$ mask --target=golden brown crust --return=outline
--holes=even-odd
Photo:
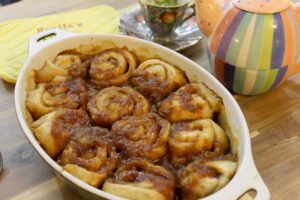
[[[149,190],[154,190],[158,192],[163,195],[165,200],[170,200],[174,199],[175,182],[175,178],[172,172],[161,166],[155,165],[148,161],[143,159],[130,159],[123,162],[114,175],[113,178],[107,181],[115,184],[126,185]],[[130,191],[130,187],[125,188],[124,189]],[[104,190],[109,190],[109,188],[105,188]],[[147,195],[144,196],[147,197]]]
[[[90,59],[84,58],[82,58],[82,56],[74,54],[61,54],[63,55],[58,55],[54,61],[48,60],[46,62],[44,66],[40,69],[35,71],[35,79],[37,83],[44,83],[49,82],[52,80],[57,76],[67,76],[82,77],[86,77],[88,69],[90,65]]]
[[[188,165],[187,167],[182,170],[179,176],[179,180],[181,192],[182,199],[187,200],[196,200],[200,198],[204,197],[220,189],[230,181],[233,176],[235,172],[237,167],[237,163],[232,161],[227,160],[223,160],[213,161],[204,162],[200,160],[196,160]]]
[[[89,71],[89,74],[91,78],[91,82],[99,88],[103,88],[113,86],[120,86],[127,82],[132,75],[132,71],[136,68],[137,64],[135,56],[130,52],[124,49],[114,48],[115,49],[110,49],[103,51],[94,57],[91,63],[91,67]]]
[[[90,126],[91,122],[86,112],[82,110],[61,109],[61,110],[54,111],[46,115],[35,121],[31,125],[31,127],[40,144],[51,157],[56,157],[65,147],[69,141],[75,130],[83,126]]]
[[[58,108],[69,108],[74,109],[81,108],[85,109],[88,99],[88,89],[84,80],[80,78],[71,78],[63,76],[56,76],[52,81],[48,83],[38,84],[36,88],[28,92],[25,104],[26,104],[26,108],[30,111],[35,118],[38,118]]]
[[[101,186],[103,182],[107,176],[105,173],[99,173],[87,170],[86,169],[74,164],[67,164],[62,168],[74,176],[78,178],[83,181],[92,186],[97,187]]]
[[[59,159],[59,163],[62,165],[72,164],[85,169],[90,172],[93,172],[99,174],[102,180],[97,179],[97,183],[96,187],[100,186],[116,167],[118,160],[118,156],[113,145],[110,139],[110,132],[106,129],[98,127],[82,127],[75,130],[76,132],[67,146],[66,146]],[[77,171],[75,175],[80,176]],[[83,170],[79,170],[85,172]]]
[[[165,120],[155,113],[149,113],[139,116],[133,116],[127,117],[121,120],[114,123],[112,127],[112,132],[115,138],[116,146],[121,149],[125,157],[140,157],[155,161],[162,159],[166,155],[167,151],[167,143],[170,131],[170,123],[166,120]]]
[[[89,101],[87,108],[93,120],[97,125],[109,127],[116,121],[126,116],[133,115],[137,116],[141,115],[150,111],[150,105],[146,99],[143,96],[133,89],[129,87],[110,87],[102,90]]]
[[[188,162],[192,161],[194,157],[198,157],[207,151],[215,151],[214,157],[215,156],[223,155],[227,150],[229,146],[228,138],[224,130],[211,119],[203,119],[190,122],[185,122],[179,123],[172,125],[171,135],[169,139],[169,144],[171,163],[176,166],[186,165]]]
[[[151,102],[157,102],[162,100],[170,94],[188,82],[188,80],[184,72],[183,72],[174,66],[167,63],[158,59],[149,59],[140,64],[136,70],[134,70],[133,75],[131,82],[137,90],[147,97]]]
[[[172,94],[166,99],[159,104],[158,111],[159,114],[173,123],[183,121],[201,119],[207,119],[212,118],[214,113],[219,111],[222,106],[222,101],[213,91],[208,88],[205,84],[201,83],[202,84],[188,84],[182,87]]]

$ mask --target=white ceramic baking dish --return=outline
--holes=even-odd
[[[252,189],[257,191],[256,200],[266,200],[270,199],[270,194],[268,189],[261,178],[255,166],[252,156],[249,132],[244,116],[233,96],[223,87],[224,86],[208,72],[197,64],[180,54],[154,43],[126,36],[98,34],[76,34],[56,29],[39,33],[31,38],[29,42],[29,56],[18,78],[15,90],[15,104],[17,116],[21,126],[25,134],[29,141],[39,154],[55,171],[57,175],[82,196],[88,199],[110,199],[121,200],[122,198],[112,195],[101,190],[88,185],[65,171],[42,149],[32,132],[26,118],[25,105],[27,81],[29,73],[35,66],[42,66],[47,59],[53,58],[60,52],[67,49],[75,48],[81,45],[100,45],[105,41],[109,41],[114,43],[119,47],[125,46],[139,54],[147,54],[147,56],[153,56],[158,55],[167,61],[174,64],[186,72],[188,76],[191,80],[200,80],[204,82],[218,94],[223,99],[226,111],[227,119],[232,131],[239,157],[239,163],[237,171],[232,180],[223,188],[217,192],[203,199],[206,200],[236,200],[247,191]],[[52,34],[53,37],[44,41],[39,39]]]

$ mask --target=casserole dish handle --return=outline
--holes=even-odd
[[[39,50],[45,46],[46,46],[54,41],[57,41],[65,38],[72,35],[76,35],[76,33],[71,32],[62,30],[60,29],[50,29],[36,34],[32,36],[29,40],[29,56],[33,55],[34,54],[39,51]]]
[[[241,198],[244,194],[252,190],[256,191],[256,195],[255,197],[249,199],[260,200],[270,200],[270,193],[267,187],[256,168],[254,161],[249,161],[251,162],[248,162],[244,165],[245,167],[239,169],[238,176],[232,177],[234,178],[230,181],[232,182],[226,186],[220,191],[212,195],[207,198],[203,198],[203,200],[218,200],[222,199],[235,200],[241,199],[240,200],[245,199],[243,198]],[[249,198],[244,198],[248,200]]]
[[[252,190],[256,191],[256,196],[252,199],[257,200],[269,200],[270,198],[270,194],[269,190],[260,175],[254,163],[254,161],[252,161],[242,169],[241,176],[235,183],[236,183],[231,192],[232,192],[236,191],[236,194],[241,196],[237,196],[237,200],[239,198],[249,191]]]

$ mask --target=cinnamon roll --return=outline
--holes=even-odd
[[[75,130],[83,126],[90,126],[91,122],[88,115],[85,111],[81,110],[60,109],[47,114],[32,123],[31,126],[34,134],[41,145],[48,154],[53,158],[57,156],[65,147],[69,141]]]
[[[188,80],[184,72],[180,70],[174,66],[158,59],[149,59],[144,62],[138,66],[137,70],[134,70],[133,75],[131,82],[136,88],[140,92],[148,98],[152,102],[157,102],[162,100],[170,94],[185,84]]]
[[[87,108],[90,114],[93,121],[98,125],[107,127],[112,125],[115,121],[119,120],[125,116],[132,115],[138,116],[142,114],[150,111],[150,105],[146,99],[139,93],[133,89],[128,87],[110,87],[102,90],[93,97],[88,103]]]
[[[146,160],[142,159],[131,159],[124,162],[118,169],[113,177],[105,182],[103,186],[103,191],[111,193],[120,196],[124,198],[135,200],[154,200],[174,200],[175,178],[172,172],[161,166],[155,165]]]
[[[74,135],[69,143],[65,148],[60,157],[59,163],[64,166],[65,170],[82,180],[95,187],[101,186],[104,181],[111,173],[115,168],[117,164],[118,160],[118,156],[109,138],[110,132],[106,129],[98,127],[84,127],[77,130],[77,134]]]
[[[123,151],[122,152],[125,157],[140,157],[155,161],[162,159],[166,155],[167,151],[167,143],[170,131],[170,123],[166,120],[165,120],[155,113],[149,113],[139,116],[130,116],[123,119],[114,123],[112,127],[112,132],[115,138],[116,146]]]
[[[218,97],[216,93],[209,89],[205,84],[201,83],[202,84],[188,84],[182,87],[172,94],[166,99],[159,104],[158,109],[158,113],[165,118],[166,118],[173,123],[182,121],[200,119],[205,119],[212,118],[214,113],[220,111],[222,104],[222,100]]]
[[[130,52],[124,49],[114,48],[115,49],[110,49],[100,52],[97,56],[96,54],[91,62],[91,67],[89,71],[89,74],[91,78],[91,82],[99,88],[103,88],[113,86],[120,86],[127,82],[132,75],[132,71],[136,68],[137,64],[135,56]]]
[[[214,151],[217,155],[221,155],[225,153],[229,146],[228,138],[224,130],[211,119],[203,119],[190,122],[183,122],[172,125],[171,134],[169,140],[169,147],[170,151],[171,163],[176,166],[184,165],[193,160],[194,157],[197,157],[206,151]]]
[[[88,89],[84,80],[80,78],[73,78],[62,76],[56,76],[52,81],[48,83],[38,84],[35,89],[28,92],[25,104],[27,108],[35,118],[39,118],[39,117],[52,111],[57,108],[69,108],[74,109],[81,108],[85,108],[88,100]]]
[[[205,162],[197,160],[188,165],[187,167],[183,169],[179,176],[179,182],[181,191],[181,195],[183,200],[196,200],[200,198],[204,197],[217,191],[226,185],[230,181],[234,174],[237,168],[237,163],[232,161],[226,160],[211,161]]]
[[[40,69],[35,71],[35,75],[37,83],[44,83],[48,82],[52,80],[57,76],[68,76],[70,75],[76,77],[85,77],[87,74],[88,69],[90,65],[90,60],[85,58],[86,59],[82,59],[79,55],[75,55],[61,54],[63,55],[58,55],[54,61],[48,60],[46,62],[44,66]]]

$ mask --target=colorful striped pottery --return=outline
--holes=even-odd
[[[224,8],[219,6],[219,10],[222,14],[218,22],[211,26],[215,26],[208,39],[208,54],[211,65],[215,72],[217,78],[231,91],[239,94],[250,95],[262,94],[274,88],[290,75],[296,72],[300,71],[300,67],[297,61],[300,54],[300,21],[297,13],[297,9],[294,5],[290,4],[286,8],[286,0],[273,0],[278,3],[273,6],[269,6],[265,13],[262,12],[262,8],[256,4],[250,5],[251,11],[257,11],[256,13],[245,10],[245,4],[249,0],[240,0]],[[197,5],[197,10],[198,22],[208,21],[213,16],[205,16],[200,14],[198,9],[204,6],[210,6],[202,4],[203,1],[208,1],[205,3],[218,3],[218,0],[204,0],[200,1],[196,1]],[[282,5],[282,11],[271,13],[272,9],[276,11],[280,9],[279,5]],[[264,0],[255,0],[255,2],[264,2]],[[268,2],[272,2],[272,0],[268,0]]]
[[[249,12],[258,13],[274,13],[283,11],[289,7],[290,5],[290,0],[232,0],[233,4],[237,7],[243,10],[245,10]]]

